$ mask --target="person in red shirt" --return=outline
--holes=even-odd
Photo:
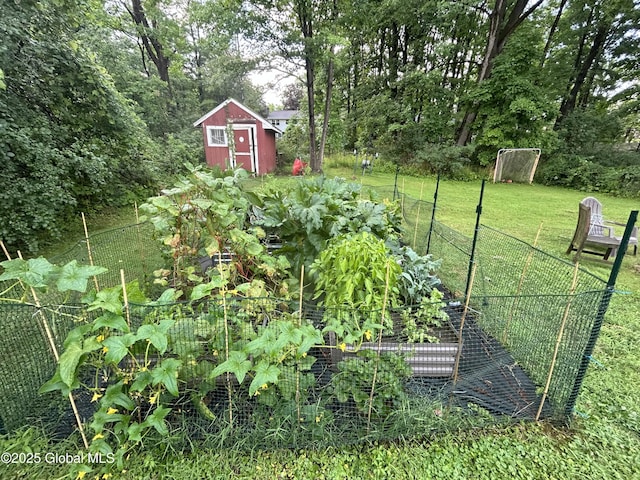
[[[296,157],[293,163],[292,171],[292,175],[294,176],[303,175],[304,171],[304,167],[306,166],[306,163],[302,161],[299,157]]]

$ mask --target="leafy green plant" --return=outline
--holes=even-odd
[[[339,342],[350,344],[360,344],[365,339],[369,339],[378,331],[383,328],[382,318],[375,318],[379,311],[380,317],[387,301],[391,305],[396,304],[398,293],[396,283],[401,270],[397,262],[390,258],[389,253],[384,241],[367,232],[362,232],[357,234],[340,237],[331,241],[312,266],[312,273],[316,279],[314,298],[319,299],[322,306],[330,308],[325,318],[326,322],[325,331],[335,333]],[[333,314],[335,309],[340,314]]]
[[[406,398],[404,384],[411,374],[411,369],[402,356],[394,353],[384,353],[378,356],[373,350],[362,350],[357,353],[357,357],[341,361],[338,365],[339,373],[332,378],[331,385],[333,394],[338,402],[343,403],[352,400],[360,413],[368,415],[370,408],[373,415],[378,417],[387,415]]]
[[[277,252],[285,254],[292,265],[294,271],[299,271],[302,265],[309,267],[325,247],[329,240],[340,235],[365,231],[384,239],[399,236],[401,221],[397,205],[391,202],[376,202],[371,193],[365,193],[358,184],[349,183],[339,178],[329,179],[321,176],[301,179],[290,188],[268,190],[250,196],[254,206],[253,211],[255,215],[254,225],[262,226],[267,233],[278,237],[284,246]]]
[[[402,273],[398,276],[398,283],[399,297],[405,305],[419,305],[425,297],[430,295],[433,287],[440,284],[440,280],[435,273],[441,264],[441,260],[433,260],[432,255],[418,255],[410,246],[393,246],[398,244],[391,243],[391,249],[394,255],[397,257],[402,269]]]
[[[198,167],[189,166],[190,175],[177,182],[173,188],[163,190],[163,195],[151,198],[140,207],[154,226],[157,235],[164,247],[164,253],[171,265],[169,269],[161,269],[156,272],[158,283],[181,290],[187,298],[193,299],[192,290],[197,287],[200,293],[206,291],[207,279],[217,276],[217,269],[211,268],[205,272],[201,263],[214,264],[224,261],[228,264],[228,281],[232,287],[250,283],[253,279],[261,279],[268,291],[276,291],[284,297],[287,289],[286,274],[289,265],[285,257],[267,254],[266,247],[261,241],[266,236],[262,228],[249,226],[247,222],[249,203],[240,185],[240,179],[247,175],[243,169],[236,170],[233,176],[217,177],[211,172]],[[210,293],[217,280],[208,283]]]
[[[449,319],[448,315],[444,309],[446,303],[442,301],[443,295],[438,289],[433,288],[429,297],[423,297],[419,306],[415,309],[404,309],[401,313],[402,325],[403,323],[402,334],[406,337],[409,342],[415,342],[422,343],[426,341],[432,343],[436,343],[440,340],[434,334],[434,329],[442,327],[443,323]]]

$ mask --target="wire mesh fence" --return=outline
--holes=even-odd
[[[219,445],[244,445],[270,448],[332,445],[367,440],[427,436],[435,432],[506,421],[541,418],[563,423],[569,418],[584,372],[587,348],[598,319],[603,317],[608,293],[602,280],[515,238],[485,226],[479,227],[475,253],[471,239],[437,221],[432,222],[433,204],[401,195],[405,242],[423,254],[427,251],[442,262],[439,271],[445,316],[419,341],[414,337],[422,306],[403,306],[385,311],[326,310],[311,302],[229,297],[195,303],[129,305],[131,329],[166,321],[166,350],[136,351],[118,367],[123,372],[143,358],[150,371],[168,359],[177,360],[177,391],[158,401],[172,409],[166,420],[190,440],[214,441]],[[54,375],[56,362],[45,329],[45,321],[53,333],[56,347],[62,353],[64,339],[74,326],[92,320],[94,314],[77,305],[79,298],[44,295],[39,309],[18,284],[0,284],[5,296],[27,299],[27,303],[7,302],[0,303],[0,393],[4,408],[0,414],[5,431],[29,424],[43,424],[53,435],[67,435],[75,429],[68,403],[59,393],[38,394],[39,388]],[[141,223],[92,236],[55,261],[62,263],[72,260],[106,266],[110,272],[99,277],[100,289],[120,285],[122,269],[127,282],[137,279],[142,287],[151,288],[153,271],[166,266],[149,226]],[[123,378],[111,378],[88,366],[80,373],[85,388],[74,393],[82,421],[89,422],[98,407],[90,395]],[[380,324],[362,344],[345,344],[323,328],[332,320],[357,325]],[[158,400],[139,394],[136,401],[142,419],[156,407]],[[472,293],[467,304],[465,294],[467,288]],[[230,359],[238,361],[228,369]]]

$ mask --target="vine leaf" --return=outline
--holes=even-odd
[[[210,373],[209,378],[211,380],[225,373],[233,373],[241,385],[246,375],[252,366],[251,362],[249,361],[245,352],[237,351],[231,351],[227,360],[219,365]]]
[[[0,277],[0,281],[5,280],[12,280],[17,279],[22,281],[31,287],[38,288],[43,288],[47,286],[47,280],[55,273],[58,268],[43,257],[33,259],[26,261],[20,258],[2,262],[0,262],[0,266],[4,267],[4,271]]]
[[[56,284],[57,287],[60,292],[71,290],[81,292],[85,292],[87,289],[88,280],[92,277],[107,271],[107,269],[99,266],[79,265],[76,260],[72,260],[72,261],[63,266],[58,277]]]
[[[126,333],[130,332],[129,331],[129,327],[126,322],[123,316],[108,311],[106,312],[95,320],[92,325],[92,331],[95,331],[101,328],[109,328]]]
[[[171,410],[171,408],[166,407],[158,406],[154,411],[145,421],[148,425],[154,428],[159,434],[164,436],[168,434],[168,429],[164,420]]]
[[[136,339],[134,334],[130,333],[122,336],[113,336],[106,339],[102,342],[103,345],[106,349],[105,362],[117,364],[129,353],[129,347],[135,343]]]
[[[120,297],[121,297],[122,288],[120,286],[102,290],[96,294],[96,299],[88,306],[88,311],[96,310],[101,308],[109,312],[119,315],[121,315],[123,310],[123,303]]]
[[[138,330],[136,334],[136,340],[147,340],[157,349],[160,354],[164,354],[168,346],[168,338],[167,333],[174,324],[174,320],[166,319],[157,324],[152,324],[142,325]]]
[[[252,396],[264,385],[268,385],[269,383],[276,384],[280,374],[280,370],[277,366],[269,364],[268,362],[263,360],[255,367],[255,376],[249,387],[249,395]]]
[[[175,396],[179,395],[178,385],[177,384],[178,370],[182,364],[180,360],[173,358],[168,358],[163,361],[151,371],[152,383],[154,386],[161,384],[165,386],[168,392]]]

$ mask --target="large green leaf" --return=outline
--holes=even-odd
[[[88,310],[91,311],[99,309],[103,309],[114,314],[121,315],[123,311],[123,300],[121,299],[122,287],[111,287],[113,288],[104,289],[97,293],[94,301],[89,305]]]
[[[125,333],[129,332],[129,327],[126,322],[123,316],[107,311],[93,322],[92,327],[93,331],[97,330],[101,328],[108,328]]]
[[[154,386],[161,384],[165,386],[168,392],[175,396],[179,396],[178,384],[177,386],[178,370],[182,364],[180,360],[173,358],[169,358],[164,360],[151,371],[152,383]]]
[[[157,324],[150,324],[142,325],[138,330],[136,334],[136,340],[147,340],[157,349],[160,354],[164,354],[166,352],[168,345],[168,331],[175,323],[175,321],[171,319],[166,319]]]
[[[48,279],[56,272],[58,268],[43,257],[33,259],[26,261],[20,258],[8,261],[0,262],[0,265],[4,268],[4,272],[0,276],[0,281],[5,280],[10,280],[14,279],[21,280],[29,286],[36,288],[42,288],[47,286]]]
[[[111,363],[118,364],[129,352],[129,347],[135,343],[136,339],[135,334],[130,333],[120,336],[111,336],[103,341],[103,345],[106,349],[105,360],[106,363]]]
[[[76,260],[72,260],[72,261],[63,266],[58,277],[56,284],[58,290],[62,292],[70,290],[81,292],[85,292],[88,284],[88,280],[92,277],[108,271],[104,267],[85,265],[78,265]]]
[[[264,385],[273,384],[277,384],[280,373],[280,369],[276,366],[269,363],[263,360],[255,367],[255,376],[249,387],[249,395],[253,395]]]
[[[164,436],[168,435],[168,429],[165,420],[166,416],[171,412],[171,408],[160,406],[158,406],[153,412],[152,414],[148,416],[144,423],[148,424],[149,426],[154,428],[160,435]]]
[[[241,384],[252,365],[248,359],[247,354],[241,351],[231,351],[227,360],[219,365],[210,373],[209,378],[211,380],[225,373],[233,373],[236,377],[239,383]]]
[[[74,342],[65,349],[59,359],[60,380],[66,385],[70,387],[75,380],[77,367],[81,357],[85,353],[80,342]]]

